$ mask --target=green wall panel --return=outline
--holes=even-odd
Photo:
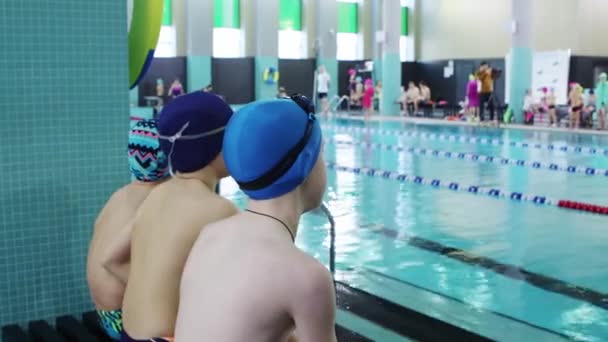
[[[402,7],[401,26],[401,35],[404,36],[408,36],[409,32],[409,8],[407,7]]]
[[[358,33],[358,3],[342,2],[338,2],[338,32],[345,33]]]
[[[214,27],[219,28],[240,28],[240,0],[214,0]]]
[[[172,24],[172,0],[164,0],[163,10],[162,23],[163,26],[171,26]]]
[[[279,25],[279,30],[293,30],[302,31],[302,0],[280,0]]]

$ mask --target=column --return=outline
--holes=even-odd
[[[276,97],[278,90],[278,83],[268,83],[263,80],[264,71],[271,68],[278,72],[278,46],[279,0],[248,0],[241,1],[243,8],[246,42],[246,55],[254,57],[254,66],[255,79],[254,83],[256,100],[272,98]]]
[[[373,6],[374,0],[364,0],[362,4],[360,5],[360,9],[358,13],[359,17],[358,19],[361,24],[360,29],[363,35],[363,59],[368,60],[373,60],[374,56],[375,37],[375,33],[376,29],[373,24]]]
[[[331,99],[338,94],[338,75],[337,48],[337,44],[336,37],[338,21],[338,3],[334,0],[315,0],[316,8],[316,62],[317,66],[324,65],[331,78],[331,83],[328,96]]]
[[[396,101],[399,95],[401,83],[400,41],[401,29],[401,4],[400,0],[383,0],[383,29],[385,36],[385,40],[382,46],[382,74],[383,90],[382,98],[383,98],[381,111],[382,115],[400,115],[400,106]]]
[[[371,2],[371,8],[373,39],[373,44],[372,57],[374,64],[374,76],[376,80],[382,81],[382,46],[376,38],[376,34],[382,31],[382,0],[365,0]]]
[[[207,85],[212,83],[211,74],[212,76],[211,62],[213,43],[214,1],[189,0],[185,0],[186,27],[187,65],[187,88],[189,92],[200,90]]]
[[[525,91],[531,87],[533,54],[532,43],[532,23],[533,19],[532,14],[533,8],[532,1],[526,0],[512,0],[512,19],[515,29],[512,35],[512,41],[510,53],[510,70],[510,84],[508,85],[510,90],[510,101],[509,105],[513,112],[515,121],[519,123],[523,123],[523,113],[522,109],[525,95]]]

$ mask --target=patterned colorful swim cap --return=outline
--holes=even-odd
[[[129,134],[128,145],[129,166],[131,172],[136,179],[145,182],[154,182],[166,178],[169,174],[168,160],[165,154],[160,148],[159,137],[156,120],[150,119],[139,121],[132,127]]]

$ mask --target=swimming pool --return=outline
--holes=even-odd
[[[608,136],[582,135],[564,133],[396,123],[364,123],[348,120],[324,121],[325,157],[327,162],[350,168],[346,171],[328,170],[326,201],[336,221],[336,278],[351,287],[491,339],[505,341],[550,341],[569,340],[600,341],[608,339],[608,262],[603,258],[608,241],[608,216],[579,212],[553,206],[513,200],[512,192],[553,201],[566,200],[608,205],[606,190],[608,158],[602,149],[608,146]],[[338,322],[374,341],[407,341],[403,332],[362,312],[340,308]],[[328,264],[329,224],[324,216],[313,213],[303,217],[296,244],[324,263]],[[229,180],[222,183],[222,193],[242,205],[244,200],[236,185]],[[406,183],[396,177],[382,177],[384,170],[423,178],[418,185],[413,177]],[[437,187],[433,180],[446,185],[459,183],[461,192]],[[372,168],[381,170],[376,177],[352,168]],[[485,194],[488,189],[502,191],[501,197]],[[477,187],[477,195],[468,191],[470,185]]]

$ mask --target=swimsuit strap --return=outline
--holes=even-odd
[[[286,223],[285,223],[281,220],[273,216],[266,214],[250,210],[251,209],[246,209],[245,211],[262,216],[264,216],[275,220],[282,224],[290,235],[293,242],[295,242],[295,238],[293,234],[289,228]]]

